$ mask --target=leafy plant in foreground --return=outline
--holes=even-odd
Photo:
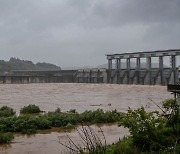
[[[127,113],[123,116],[122,120],[119,123],[119,125],[129,128],[130,134],[132,138],[133,142],[133,146],[134,145],[141,151],[150,152],[165,151],[163,150],[173,151],[180,143],[180,120],[179,107],[176,101],[177,100],[167,100],[165,101],[164,101],[161,109],[162,109],[163,113],[160,113],[156,111],[152,112],[146,112],[144,108],[142,107],[136,110],[133,110],[129,108]]]

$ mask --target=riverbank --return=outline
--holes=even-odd
[[[49,129],[53,127],[59,127],[67,129],[71,129],[75,127],[76,125],[81,124],[81,125],[99,123],[111,123],[119,121],[122,117],[122,113],[115,111],[117,110],[109,111],[103,111],[102,109],[98,109],[94,111],[86,111],[80,114],[76,112],[77,111],[72,109],[67,112],[61,112],[59,108],[52,112],[42,113],[38,106],[34,105],[30,105],[23,107],[20,111],[20,115],[17,116],[13,110],[14,109],[5,106],[0,108],[0,116],[1,114],[0,121],[0,131],[3,136],[5,135],[7,136],[7,140],[2,140],[1,144],[2,143],[6,143],[10,142],[10,137],[12,140],[12,137],[2,133],[10,133],[8,132],[15,133],[32,134],[37,132],[39,130]]]
[[[12,137],[7,133],[11,132],[29,134],[35,133],[39,130],[47,129],[53,127],[57,127],[65,129],[71,129],[79,124],[83,125],[90,124],[118,122],[118,125],[129,129],[130,136],[125,137],[120,140],[116,143],[111,145],[107,144],[106,139],[101,128],[99,130],[104,138],[104,144],[99,138],[99,137],[94,130],[90,127],[83,127],[82,126],[80,130],[76,130],[81,140],[88,144],[81,145],[75,140],[73,141],[72,137],[66,134],[68,140],[67,144],[61,141],[59,143],[69,148],[68,144],[70,144],[69,150],[72,151],[83,153],[85,152],[94,154],[99,153],[105,154],[124,153],[152,153],[156,152],[161,153],[180,153],[180,117],[179,104],[174,99],[170,99],[162,102],[162,106],[159,106],[162,112],[156,111],[147,112],[144,107],[139,108],[135,110],[129,108],[126,113],[122,113],[115,111],[104,111],[101,109],[94,111],[86,111],[79,114],[75,110],[71,110],[65,113],[61,112],[59,108],[55,112],[42,113],[38,106],[32,105],[26,106],[21,108],[19,117],[15,115],[13,109],[6,107],[2,107],[0,110],[1,119],[0,117],[1,137],[2,137],[3,132],[5,136],[9,136],[7,142],[9,142]],[[8,114],[3,114],[5,110],[12,111]]]
[[[59,84],[33,84],[21,85],[17,84],[1,85],[0,90],[1,95],[0,98],[0,107],[6,105],[10,106],[16,111],[17,116],[21,108],[31,103],[35,104],[47,113],[49,111],[55,111],[56,107],[61,107],[61,112],[65,112],[75,108],[78,113],[82,113],[86,110],[90,110],[94,111],[99,108],[105,111],[111,111],[115,109],[119,112],[127,112],[128,106],[134,109],[144,106],[146,110],[150,111],[159,110],[159,108],[152,102],[156,102],[159,106],[161,102],[167,98],[171,98],[174,96],[167,92],[166,87],[162,86],[121,85],[111,84],[71,84],[67,83]],[[0,145],[1,149],[0,153],[4,154],[11,153],[19,154],[20,153],[39,154],[50,153],[57,154],[64,150],[64,147],[59,145],[59,140],[66,141],[67,137],[66,137],[64,132],[50,132],[45,134],[41,134],[38,130],[35,134],[29,135],[21,134],[15,135],[12,144]],[[116,124],[111,126],[101,126],[105,134],[108,144],[110,144],[114,142],[118,142],[119,138],[124,136],[128,134],[128,131],[122,127],[118,127]],[[77,140],[78,136],[74,131],[67,133],[74,138],[73,139]],[[45,132],[50,130],[49,129],[41,131]]]

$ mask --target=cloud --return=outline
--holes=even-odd
[[[179,31],[180,19],[180,0],[135,0],[80,0],[76,1],[72,0],[55,0],[51,1],[43,0],[0,0],[0,47],[1,59],[7,59],[12,56],[32,60],[36,62],[43,61],[54,63],[63,66],[87,66],[91,65],[95,66],[102,63],[106,63],[106,59],[105,54],[110,53],[117,53],[137,51],[175,48],[179,48],[180,30]]]

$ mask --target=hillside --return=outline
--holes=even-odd
[[[0,74],[4,74],[9,73],[13,70],[61,70],[61,68],[53,64],[42,62],[44,63],[41,63],[39,62],[35,64],[31,61],[25,60],[21,60],[17,58],[10,58],[10,60],[8,61],[0,60]]]

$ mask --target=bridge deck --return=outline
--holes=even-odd
[[[121,58],[119,59],[135,58],[145,58],[150,56],[151,57],[167,56],[173,56],[180,55],[180,49],[171,49],[167,50],[162,50],[152,51],[136,52],[130,53],[114,54],[108,54],[106,55],[108,59],[114,59]]]

